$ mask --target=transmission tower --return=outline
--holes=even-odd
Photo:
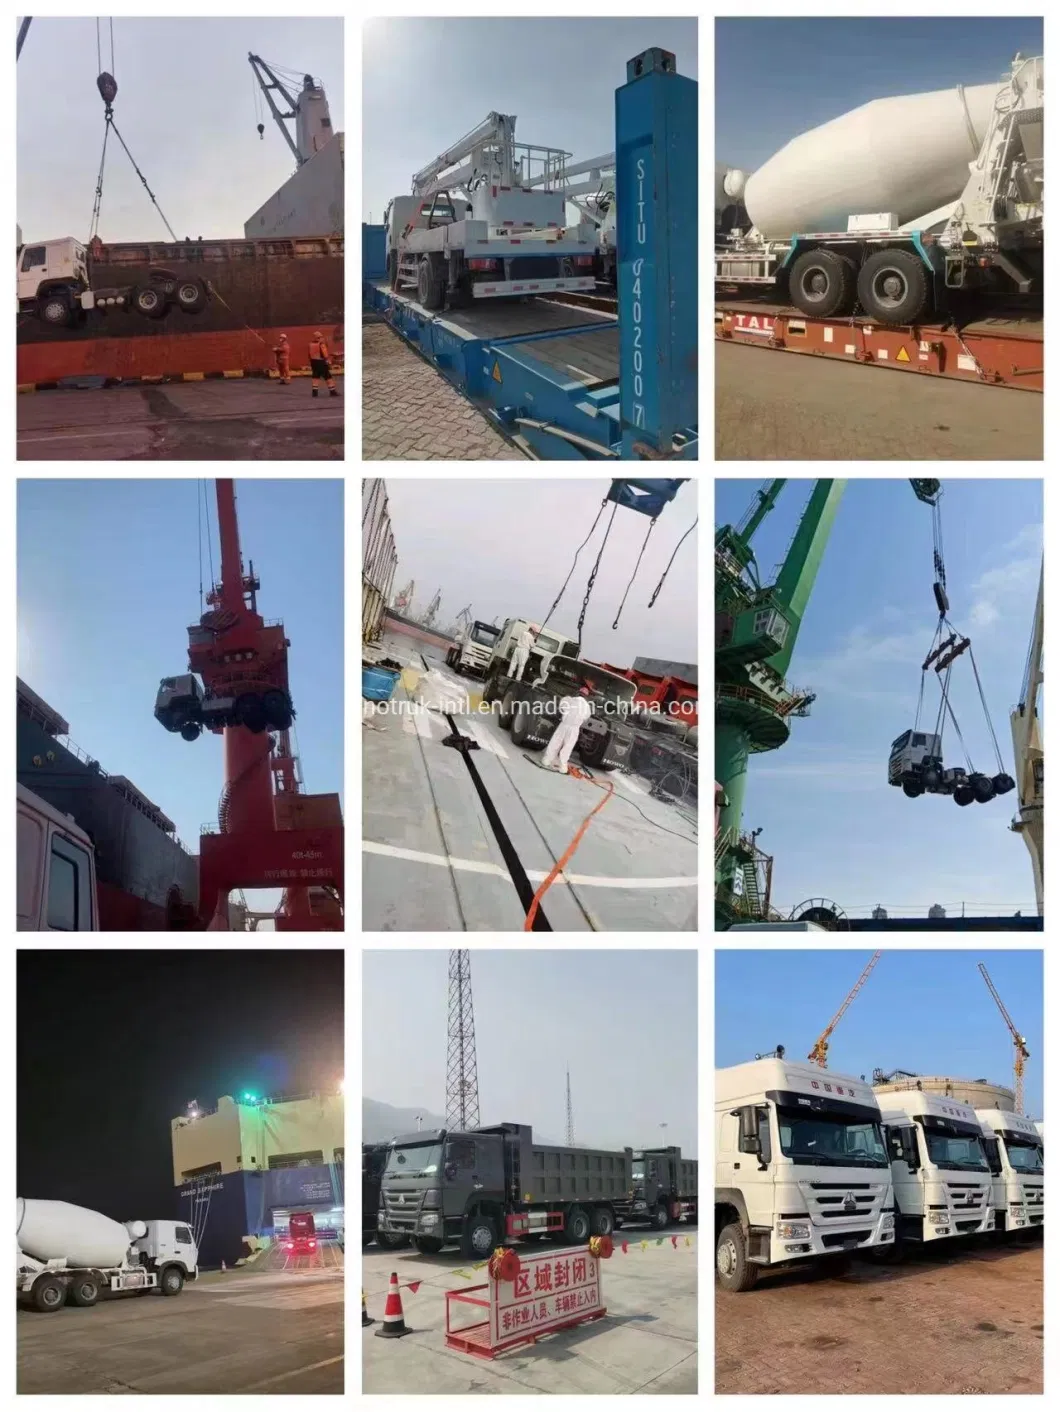
[[[566,1144],[569,1148],[574,1146],[574,1129],[571,1097],[569,1068],[568,1066],[566,1077]]]
[[[466,1131],[476,1129],[480,1123],[473,1009],[470,969],[470,951],[463,949],[450,951],[449,957],[448,1032],[446,1116],[446,1128]]]

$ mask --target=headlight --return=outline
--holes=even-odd
[[[438,1213],[422,1213],[420,1220],[420,1226],[426,1229],[437,1227],[439,1219]]]
[[[778,1239],[789,1241],[796,1240],[806,1240],[810,1238],[810,1224],[780,1223],[776,1228],[776,1235]]]
[[[949,1217],[947,1213],[933,1211],[928,1213],[928,1220],[930,1224],[937,1225],[949,1224]]]
[[[432,1207],[437,1208],[440,1204],[440,1189],[430,1189],[425,1193],[423,1206],[430,1208]]]
[[[895,1223],[894,1213],[890,1212],[883,1215],[881,1226],[881,1230],[893,1230]]]

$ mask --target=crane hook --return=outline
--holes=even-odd
[[[259,136],[263,141],[264,135],[264,124],[260,123],[257,125],[257,129]]]
[[[97,87],[105,104],[110,108],[118,91],[116,81],[112,75],[103,71],[97,78]]]

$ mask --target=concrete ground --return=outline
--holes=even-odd
[[[95,390],[56,390],[20,394],[17,399],[17,459],[24,460],[290,460],[344,459],[344,416],[343,379],[336,378],[339,396],[331,399],[324,387],[313,400],[309,378],[298,378],[285,386],[274,380],[257,379],[135,385]]]
[[[119,1296],[104,1300],[91,1310],[65,1306],[56,1313],[40,1314],[19,1308],[16,1318],[18,1394],[242,1394],[246,1393],[341,1394],[344,1390],[344,1295],[342,1267],[302,1274],[249,1268],[202,1275],[175,1298],[156,1294]]]
[[[597,784],[540,770],[511,740],[488,710],[478,713],[481,684],[453,674],[444,664],[444,650],[411,636],[392,633],[383,641],[379,655],[407,666],[391,700],[383,710],[364,700],[362,716],[363,753],[362,926],[369,931],[518,931],[527,917],[461,753],[442,744],[451,733],[446,710],[478,745],[471,757],[532,885],[538,886],[547,876],[602,795]],[[614,795],[593,818],[567,867],[543,897],[541,908],[555,931],[696,930],[698,854],[694,825],[670,804],[650,796],[650,784],[634,775],[593,771],[597,779],[614,784]]]
[[[715,455],[717,460],[1042,460],[1044,399],[1041,393],[966,384],[938,377],[833,362],[812,356],[746,346],[715,340]]]
[[[610,1394],[695,1394],[697,1390],[697,1228],[682,1225],[661,1236],[635,1228],[617,1232],[615,1254],[601,1265],[601,1289],[606,1317],[548,1336],[535,1345],[518,1348],[487,1361],[445,1346],[445,1291],[486,1283],[485,1267],[475,1270],[456,1251],[421,1257],[415,1250],[379,1251],[372,1245],[362,1252],[362,1282],[369,1314],[377,1324],[362,1329],[363,1393]],[[397,1272],[402,1287],[420,1280],[418,1292],[401,1289],[405,1323],[414,1332],[400,1340],[374,1337],[382,1319],[390,1272]],[[475,1311],[456,1305],[454,1327],[474,1322]],[[516,1248],[530,1252],[552,1248],[530,1244]],[[617,1242],[629,1240],[630,1251],[623,1255]]]
[[[720,1394],[1043,1394],[1043,1250],[1040,1238],[1034,1243],[970,1245],[942,1242],[914,1254],[897,1267],[855,1261],[846,1276],[807,1269],[765,1276],[754,1289],[738,1295],[715,1289],[715,1393]]]
[[[362,451],[364,460],[528,460],[496,431],[479,411],[382,321],[365,322],[362,332],[363,371],[362,376],[363,404]]]

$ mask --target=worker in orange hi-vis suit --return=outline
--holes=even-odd
[[[336,385],[330,371],[328,347],[320,330],[314,332],[309,345],[309,353],[311,370],[312,394],[314,398],[318,396],[320,379],[323,378],[332,397],[338,396]]]
[[[290,384],[290,348],[286,334],[281,333],[274,352],[279,380],[282,384]]]

